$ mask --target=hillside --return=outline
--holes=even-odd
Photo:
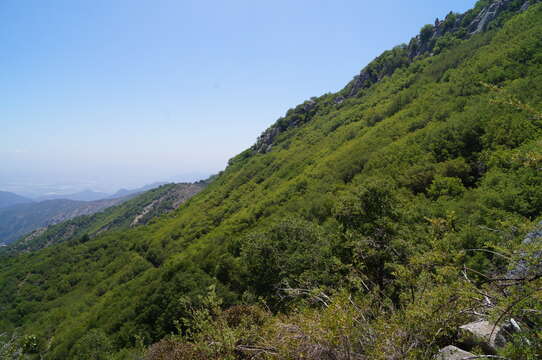
[[[503,327],[506,319],[520,325],[506,345],[487,349],[472,343],[467,350],[474,353],[491,352],[508,359],[536,359],[542,357],[542,306],[539,232],[534,232],[542,215],[542,4],[528,1],[483,0],[465,14],[451,14],[434,25],[426,25],[412,41],[380,55],[340,92],[315,97],[289,111],[259,137],[255,145],[232,159],[226,168],[205,189],[173,211],[141,227],[110,229],[86,241],[67,241],[41,250],[0,259],[0,333],[16,334],[13,344],[37,359],[138,359],[150,359],[432,359],[441,348],[450,344],[466,347],[467,340],[457,332],[462,325],[482,319]]]
[[[33,251],[65,241],[72,239],[79,240],[84,237],[92,238],[102,232],[114,229],[124,229],[145,224],[157,216],[163,215],[176,209],[184,202],[204,188],[205,184],[201,183],[171,184],[163,185],[147,191],[121,203],[91,215],[80,216],[58,224],[39,229],[29,234],[5,249],[4,252]],[[127,194],[133,196],[136,194]]]
[[[37,229],[60,223],[69,219],[79,216],[92,214],[114,205],[120,204],[129,198],[117,198],[92,201],[79,201],[63,199],[48,200],[37,202],[18,204],[0,209],[0,243],[8,244],[29,233]]]
[[[29,203],[33,201],[31,200],[16,194],[8,192],[2,191],[0,191],[0,208],[8,207],[14,205],[24,203]]]

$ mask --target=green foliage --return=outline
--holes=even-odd
[[[338,280],[333,274],[334,265],[335,261],[332,252],[330,236],[325,234],[319,227],[309,222],[298,220],[283,221],[263,233],[251,234],[242,246],[240,260],[246,267],[246,274],[247,282],[256,294],[271,297],[277,290],[277,286],[310,288],[317,284],[322,285],[330,285]]]
[[[75,240],[83,243],[88,241],[92,237],[104,231],[115,229],[125,229],[133,226],[134,218],[138,219],[137,224],[145,224],[155,217],[165,214],[175,209],[174,203],[178,203],[189,198],[204,188],[205,183],[201,182],[194,184],[167,184],[140,194],[118,205],[110,207],[93,215],[80,216],[56,225],[50,226],[43,232],[32,233],[4,249],[0,249],[0,255],[5,254],[9,255],[13,253],[30,250],[34,251],[60,242]]]
[[[455,177],[447,177],[437,176],[433,181],[433,182],[428,190],[428,196],[437,199],[444,196],[451,197],[455,197],[460,196],[466,191],[460,179]]]
[[[434,29],[433,25],[429,24],[427,24],[423,26],[420,31],[420,39],[425,42],[426,41],[428,41],[431,37],[433,35]]]
[[[109,338],[107,336],[103,331],[96,329],[91,329],[74,345],[72,352],[72,356],[82,360],[108,360],[112,351],[112,345]]]
[[[148,359],[210,359],[258,356],[262,358],[318,358],[431,359],[438,348],[456,342],[456,327],[476,317],[482,290],[494,297],[495,315],[488,310],[486,315],[498,320],[500,310],[519,318],[523,310],[540,311],[539,283],[518,283],[502,292],[491,287],[488,277],[505,274],[512,254],[525,252],[517,245],[542,214],[541,135],[542,81],[542,5],[537,5],[488,31],[468,39],[452,38],[440,53],[410,62],[405,46],[388,51],[368,68],[375,82],[347,99],[348,87],[338,94],[326,94],[288,112],[274,127],[281,129],[269,150],[250,149],[233,159],[208,187],[175,211],[142,226],[97,232],[94,223],[66,241],[38,251],[3,258],[0,262],[0,330],[37,335],[46,359],[74,359],[76,348],[135,355],[141,346],[149,346]],[[518,343],[504,350],[510,358],[540,357],[539,330],[522,333]],[[528,329],[542,329],[540,319],[535,317]]]

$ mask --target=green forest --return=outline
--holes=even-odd
[[[458,330],[463,325],[481,318],[499,326],[512,318],[519,329],[491,355],[500,359],[542,359],[542,241],[533,241],[542,221],[542,4],[514,1],[481,31],[472,31],[469,24],[493,1],[483,0],[465,14],[451,14],[437,24],[425,26],[411,42],[381,54],[341,91],[317,96],[290,110],[260,136],[255,145],[230,160],[227,166],[203,190],[175,210],[135,228],[119,227],[85,237],[82,232],[41,250],[1,255],[0,264],[0,358],[17,359],[432,359],[444,346],[467,343]],[[476,355],[488,354],[487,350],[475,344],[467,349]],[[86,225],[85,229],[97,229],[98,223]]]

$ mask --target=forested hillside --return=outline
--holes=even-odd
[[[106,209],[95,214],[82,216],[54,225],[36,230],[7,247],[0,249],[0,255],[4,254],[9,255],[23,251],[33,251],[68,240],[87,241],[103,232],[114,229],[124,229],[145,224],[158,216],[166,214],[178,208],[182,203],[202,190],[206,186],[204,181],[197,183],[184,183],[163,185],[140,194],[131,194],[132,198],[118,205]]]
[[[542,357],[542,287],[540,267],[540,233],[534,232],[542,215],[542,5],[527,1],[483,0],[465,14],[451,14],[434,25],[425,26],[409,45],[399,46],[377,58],[340,92],[316,97],[290,110],[261,136],[253,147],[231,159],[227,167],[206,188],[174,211],[143,226],[105,231],[85,241],[68,241],[37,251],[0,260],[0,332],[9,351],[40,359],[252,359],[431,359],[443,347],[455,344],[475,354],[492,353],[506,359],[536,359]],[[481,318],[504,329],[507,321],[518,325],[505,343],[486,347],[467,341],[458,328]]]

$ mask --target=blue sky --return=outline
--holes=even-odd
[[[38,188],[65,187],[70,191],[87,187],[110,192],[120,187],[133,187],[161,180],[189,180],[222,170],[228,159],[253,144],[257,136],[290,108],[313,96],[339,90],[371,60],[385,50],[409,40],[425,24],[444,17],[449,11],[463,12],[474,5],[474,0],[411,0],[407,1],[323,0],[224,1],[152,0],[1,0],[0,8],[0,189],[28,193]]]

